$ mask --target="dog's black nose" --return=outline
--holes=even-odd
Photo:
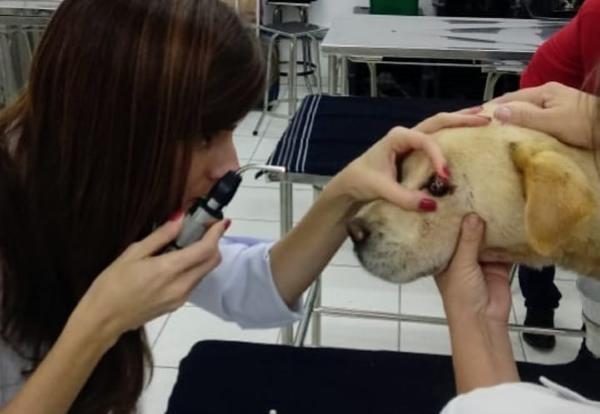
[[[370,232],[367,225],[366,221],[360,218],[355,218],[348,224],[347,229],[349,235],[353,242],[357,245],[365,243],[370,236]]]

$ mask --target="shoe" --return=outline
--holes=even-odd
[[[554,310],[542,309],[543,310],[528,308],[527,309],[526,317],[523,325],[527,326],[547,328],[554,328]],[[556,344],[556,339],[554,335],[546,335],[527,333],[523,333],[523,338],[525,342],[534,348],[541,350],[550,350],[554,348]]]

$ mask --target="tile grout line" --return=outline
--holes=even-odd
[[[160,337],[170,319],[173,312],[170,312],[167,316],[165,320],[157,334],[154,340],[151,345],[151,349],[155,349],[154,348]]]

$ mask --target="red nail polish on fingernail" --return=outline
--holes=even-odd
[[[232,221],[229,219],[227,219],[224,225],[225,231],[227,231],[231,225]]]
[[[178,220],[182,217],[183,213],[183,211],[181,210],[174,212],[169,218],[169,221],[173,221],[173,222]]]
[[[452,174],[448,166],[446,164],[443,168],[443,172],[445,176],[445,178],[450,178]]]
[[[436,210],[437,208],[437,204],[435,200],[425,198],[424,197],[419,204],[419,209],[426,212],[432,212]]]

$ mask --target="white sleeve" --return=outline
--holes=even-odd
[[[441,414],[501,414],[512,413],[535,414],[600,414],[600,405],[586,399],[571,391],[552,383],[552,389],[546,384],[551,382],[542,378],[546,386],[537,385],[532,383],[512,383],[477,389],[468,393],[457,396],[446,405]]]
[[[278,327],[290,324],[300,319],[302,307],[300,301],[291,310],[282,299],[275,285],[271,271],[269,251],[273,243],[269,243],[249,238],[240,238],[224,237],[219,245],[222,258],[221,264],[204,278],[192,292],[189,300],[196,305],[228,321],[234,321],[243,328],[269,328]]]

